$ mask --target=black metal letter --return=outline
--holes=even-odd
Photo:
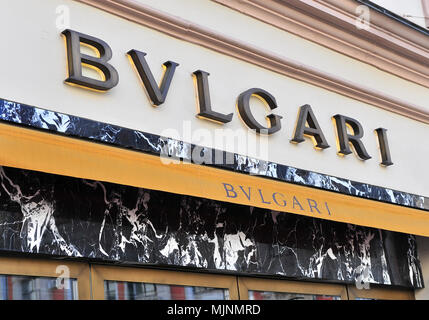
[[[355,151],[360,159],[365,160],[371,159],[371,156],[367,152],[363,144],[360,139],[363,137],[364,133],[363,129],[361,125],[357,120],[338,114],[334,116],[337,129],[337,133],[339,145],[338,153],[342,155],[346,155],[352,153],[350,149],[349,142],[353,145]],[[347,129],[347,125],[351,127],[353,131],[353,135],[348,134]]]
[[[231,121],[234,113],[227,114],[223,114],[212,110],[209,90],[208,79],[209,73],[201,70],[198,70],[192,73],[196,78],[197,92],[198,100],[199,112],[197,116],[218,122],[223,123],[221,124],[227,123]]]
[[[386,133],[387,129],[381,128],[379,128],[375,130],[376,134],[377,134],[380,151],[381,156],[382,160],[381,165],[386,166],[394,165],[393,164],[391,157],[390,150],[387,138],[387,134]]]
[[[314,138],[316,142],[315,148],[325,149],[330,147],[327,142],[321,129],[314,114],[310,105],[306,104],[306,105],[300,107],[299,114],[293,138],[290,142],[296,143],[300,143],[305,141],[303,136],[306,135],[310,136]],[[308,126],[305,125],[308,124]]]
[[[163,65],[165,72],[162,78],[160,87],[156,82],[152,73],[145,59],[146,53],[135,50],[131,50],[126,53],[130,56],[144,85],[149,96],[153,104],[157,106],[165,102],[166,97],[174,74],[176,68],[179,64],[172,61],[166,61]]]
[[[119,78],[118,73],[114,67],[106,62],[112,58],[112,51],[106,42],[97,38],[87,35],[69,29],[65,29],[62,33],[66,38],[68,69],[68,77],[65,81],[66,83],[75,84],[97,90],[106,91],[114,87],[118,84]],[[87,65],[95,68],[103,73],[104,81],[94,79],[82,75],[82,65]],[[81,43],[88,45],[96,49],[99,53],[99,57],[95,57],[81,53],[80,48]]]
[[[252,95],[256,96],[260,98],[269,105],[270,110],[277,108],[277,104],[275,98],[271,94],[266,91],[262,89],[256,88],[252,88],[240,94],[237,101],[238,110],[241,117],[246,124],[249,128],[254,130],[258,133],[261,133],[261,131],[270,135],[280,130],[281,128],[281,122],[282,116],[271,114],[267,116],[270,122],[270,127],[268,128],[263,126],[259,124],[253,116],[250,109],[250,99]]]

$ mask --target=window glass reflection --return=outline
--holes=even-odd
[[[339,300],[342,298],[339,296],[322,295],[308,294],[295,293],[283,292],[259,291],[254,291],[250,290],[248,292],[249,296],[249,300]]]
[[[0,275],[0,300],[78,300],[77,281],[76,279],[62,279],[57,282],[57,278],[51,277],[21,276]]]
[[[190,286],[170,285],[146,283],[111,281],[104,281],[105,298],[108,300],[225,300],[229,299],[229,292],[227,289]]]

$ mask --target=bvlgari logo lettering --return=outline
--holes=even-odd
[[[108,44],[102,40],[67,28],[62,33],[66,39],[68,70],[68,76],[65,83],[99,91],[108,91],[117,85],[119,81],[118,71],[108,62],[112,57],[112,51]],[[158,85],[145,58],[146,53],[132,49],[127,52],[131,62],[135,68],[153,105],[158,106],[165,102],[175,72],[179,64],[170,60],[163,64],[164,72],[160,85]],[[256,97],[260,99],[273,111],[278,107],[275,97],[264,89],[258,88],[251,88],[241,93],[237,99],[238,114],[248,128],[259,134],[271,135],[281,130],[281,124],[282,116],[272,113],[266,116],[269,125],[265,126],[256,120],[250,108],[251,97]],[[371,158],[361,140],[364,134],[363,126],[355,119],[338,114],[333,116],[337,139],[337,153],[341,156],[345,156],[354,152],[358,158],[365,161]],[[304,136],[311,138],[316,149],[326,149],[330,147],[310,105],[306,104],[300,107],[293,136],[290,142],[298,144],[305,141]],[[211,103],[208,79],[209,73],[201,70],[196,70],[193,75],[196,84],[197,100],[199,110],[197,117],[223,125],[233,120],[233,113],[225,114],[215,111]],[[378,127],[375,131],[380,152],[381,166],[388,166],[393,165],[387,137],[387,129]],[[102,80],[84,76],[82,72],[82,67],[88,67],[97,70],[102,76]],[[91,56],[81,52],[81,45],[90,46],[98,52],[98,57]]]
[[[327,201],[318,201],[314,199],[301,197],[294,195],[286,195],[280,192],[268,192],[260,188],[254,188],[249,186],[235,185],[228,183],[222,183],[226,198],[233,199],[245,199],[250,202],[272,207],[274,209],[287,208],[304,213],[322,215],[327,215],[331,216],[331,211]]]

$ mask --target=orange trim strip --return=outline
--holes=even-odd
[[[103,181],[199,197],[286,212],[335,221],[360,225],[425,236],[429,236],[429,212],[421,210],[350,196],[328,191],[263,178],[194,164],[173,163],[165,164],[160,157],[123,149],[47,133],[0,123],[0,165],[39,171],[62,175]]]

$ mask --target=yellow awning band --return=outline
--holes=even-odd
[[[422,210],[391,204],[274,180],[200,165],[186,163],[166,164],[157,156],[105,145],[0,123],[0,165],[39,171],[55,174],[102,181],[211,199],[252,206],[341,222],[425,236],[429,236],[429,212]]]

